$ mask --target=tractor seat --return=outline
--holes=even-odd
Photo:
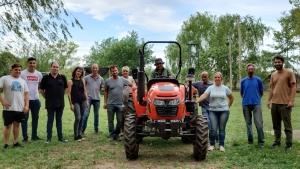
[[[158,82],[170,82],[177,85],[177,86],[181,86],[180,85],[177,79],[169,78],[153,78],[155,79],[150,79],[147,84],[147,90],[149,90],[152,85]]]

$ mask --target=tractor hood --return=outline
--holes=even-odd
[[[152,85],[149,90],[148,93],[149,98],[154,98],[161,97],[163,100],[163,98],[170,99],[175,97],[176,98],[180,98],[180,92],[179,87],[175,84],[168,82],[159,82],[157,83]]]

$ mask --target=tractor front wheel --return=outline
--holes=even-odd
[[[127,114],[129,115],[126,115],[124,126],[124,144],[126,157],[129,159],[136,159],[138,158],[139,146],[139,142],[137,138],[136,121],[136,115],[132,114]]]
[[[194,158],[194,159],[198,161],[203,160],[206,158],[208,145],[208,126],[207,119],[205,116],[201,115],[199,116],[197,116],[196,127],[195,139],[193,144]]]

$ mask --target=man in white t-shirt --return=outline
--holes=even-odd
[[[40,83],[42,78],[42,74],[38,71],[36,69],[36,59],[32,57],[31,57],[27,59],[27,69],[23,70],[21,73],[21,78],[25,80],[28,86],[29,90],[29,109],[31,110],[32,122],[32,127],[31,140],[40,140],[42,139],[38,137],[37,132],[38,125],[39,113],[41,105],[41,103],[39,99],[39,91],[38,93]],[[28,132],[27,134],[28,123],[29,113],[28,113],[26,114],[25,115],[25,119],[22,123],[21,125],[22,129],[23,141],[21,142],[28,142]]]
[[[20,76],[22,69],[22,64],[16,63],[11,66],[11,75],[4,76],[0,78],[0,89],[1,91],[0,96],[0,100],[3,107],[3,115],[4,127],[3,133],[4,141],[4,146],[2,150],[4,151],[8,148],[8,144],[10,132],[13,125],[13,136],[14,134],[13,143],[13,147],[24,147],[18,142],[19,130],[19,125],[24,119],[24,114],[27,114],[29,109],[29,105],[28,88],[27,84]],[[4,95],[2,98],[2,91]]]

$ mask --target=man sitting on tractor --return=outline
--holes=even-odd
[[[157,68],[153,70],[150,75],[150,79],[157,78],[174,78],[174,77],[171,73],[169,69],[163,67],[164,62],[163,62],[161,58],[156,58],[155,60],[155,64],[154,64],[156,67]]]

